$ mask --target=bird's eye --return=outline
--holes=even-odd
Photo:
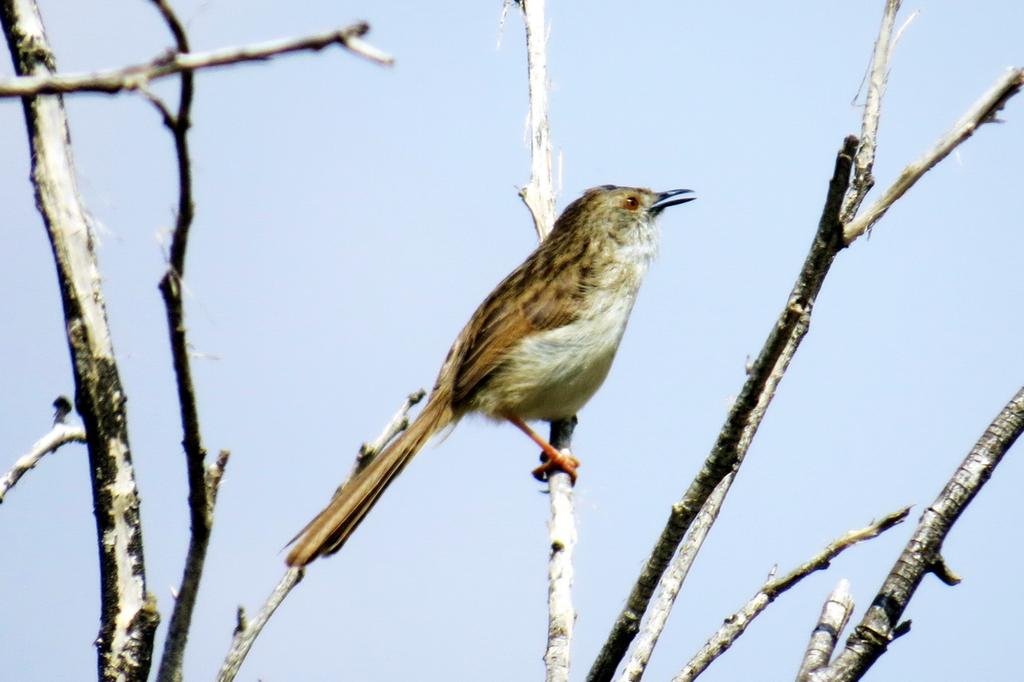
[[[624,199],[623,205],[626,209],[631,210],[635,210],[639,207],[639,203],[638,199],[634,196],[629,196]]]

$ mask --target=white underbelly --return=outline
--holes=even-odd
[[[606,305],[594,306],[599,311],[560,328],[541,332],[523,342],[507,356],[501,367],[488,382],[486,404],[477,406],[480,411],[495,417],[510,413],[527,420],[550,420],[567,418],[577,413],[602,385],[608,373],[622,337],[635,297],[625,296],[616,301],[605,301]]]

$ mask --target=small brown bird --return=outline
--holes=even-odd
[[[553,470],[565,470],[575,482],[577,461],[560,453],[526,425],[526,420],[558,420],[573,417],[603,383],[618,347],[644,275],[657,247],[656,218],[665,208],[693,200],[691,190],[679,189],[658,193],[646,189],[606,185],[590,189],[565,209],[546,240],[481,303],[450,349],[426,405],[411,426],[336,492],[330,503],[296,536],[287,564],[299,567],[338,551],[393,480],[432,436],[472,411],[514,424],[543,449],[549,459],[533,473],[539,477]]]

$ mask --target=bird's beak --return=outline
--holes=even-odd
[[[656,200],[650,208],[650,212],[656,215],[666,208],[694,200],[697,197],[693,196],[678,198],[680,195],[689,194],[693,194],[693,190],[685,189],[674,189],[657,194]]]

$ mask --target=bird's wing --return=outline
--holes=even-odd
[[[478,308],[452,348],[448,364],[455,373],[453,392],[453,405],[457,406],[467,401],[501,363],[503,358],[515,343],[529,333],[558,328],[573,321],[578,315],[577,301],[585,287],[579,269],[574,265],[582,255],[568,253],[552,244],[543,244],[518,268],[510,274]],[[589,279],[585,270],[583,280]]]

